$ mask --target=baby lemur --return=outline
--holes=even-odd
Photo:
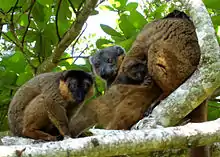
[[[53,141],[58,139],[51,134],[57,129],[62,136],[69,135],[68,120],[70,118],[72,110],[76,107],[81,103],[82,103],[86,96],[92,95],[92,88],[93,80],[91,75],[83,71],[75,70],[70,70],[62,72],[53,72],[41,74],[33,78],[19,88],[15,94],[9,106],[8,115],[9,126],[12,133],[16,136],[29,137],[29,138]]]
[[[117,74],[118,70],[125,55],[125,51],[122,47],[115,45],[117,46],[111,46],[100,50],[95,54],[89,58],[89,60],[92,66],[92,68],[95,74],[105,80],[107,85],[107,87],[108,89],[114,80]]]

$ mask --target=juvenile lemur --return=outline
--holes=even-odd
[[[68,121],[71,115],[72,110],[76,107],[81,103],[82,103],[86,96],[92,95],[92,88],[93,80],[91,75],[83,71],[73,70],[69,70],[62,72],[53,72],[41,74],[33,78],[19,88],[15,94],[9,106],[8,115],[9,126],[12,133],[17,136],[27,137],[35,139],[39,139],[52,141],[57,140],[57,136],[54,136],[50,134],[56,131],[53,129],[57,129],[62,136],[69,135]]]
[[[125,55],[125,51],[122,47],[115,45],[117,46],[111,46],[100,50],[92,56],[89,59],[90,62],[92,66],[92,68],[95,74],[105,80],[107,85],[107,87],[108,89],[114,80],[117,74],[118,70]]]

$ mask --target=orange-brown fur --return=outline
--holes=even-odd
[[[148,81],[150,82],[146,85],[126,85],[120,84],[114,85],[109,88],[104,95],[90,101],[88,104],[84,105],[80,112],[72,117],[70,123],[69,122],[70,133],[72,137],[76,137],[78,135],[83,131],[88,128],[94,125],[101,126],[108,129],[128,129],[140,119],[143,117],[145,111],[152,102],[158,97],[161,92],[159,87],[152,81]]]
[[[64,81],[60,80],[59,87],[60,93],[65,100],[70,101],[74,101],[72,97],[72,95]]]

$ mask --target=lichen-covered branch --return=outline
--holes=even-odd
[[[40,73],[47,72],[51,70],[57,66],[62,55],[65,50],[80,33],[83,26],[91,12],[93,11],[96,5],[98,0],[86,0],[82,10],[80,11],[71,27],[65,34],[57,45],[55,49],[51,55],[39,66],[37,71],[38,75]]]
[[[151,114],[151,118],[147,117],[140,121],[134,128],[144,129],[145,128],[157,127],[158,124],[164,126],[171,126],[176,124],[182,119],[189,113],[204,101],[209,96],[220,86],[220,55],[219,46],[215,34],[211,19],[206,9],[206,8],[201,0],[180,0],[189,10],[193,21],[196,28],[196,31],[198,38],[201,51],[201,59],[200,64],[198,68],[190,78],[156,107]]]
[[[220,141],[220,119],[216,119],[218,120],[208,122],[200,123],[191,123],[184,126],[172,127],[158,129],[142,130],[120,131],[116,133],[111,133],[107,135],[101,135],[95,136],[76,139],[67,139],[62,141],[56,142],[50,142],[37,144],[27,145],[19,145],[7,146],[0,146],[0,156],[3,157],[8,155],[8,157],[12,156],[16,150],[22,150],[26,148],[24,152],[22,153],[22,157],[28,156],[30,153],[32,157],[39,156],[43,157],[58,156],[86,156],[95,157],[119,155],[128,154],[147,153],[152,155],[152,151],[160,151],[172,148],[173,149],[185,149],[197,146],[205,145]],[[3,138],[3,144],[6,139]],[[216,152],[213,154],[217,154]]]

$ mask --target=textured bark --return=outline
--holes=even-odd
[[[83,8],[77,16],[76,20],[74,22],[71,27],[66,33],[61,40],[57,45],[55,49],[51,55],[38,67],[37,74],[42,73],[50,71],[57,66],[58,63],[62,55],[65,50],[76,38],[80,33],[83,26],[90,14],[94,9],[96,5],[98,0],[86,0]]]
[[[180,0],[189,10],[193,21],[196,28],[196,31],[198,38],[201,51],[201,57],[200,64],[198,68],[191,77],[171,94],[155,108],[150,116],[145,118],[132,128],[137,129],[151,128],[157,127],[161,125],[165,127],[174,125],[176,124],[212,94],[220,85],[220,55],[219,46],[215,35],[215,31],[212,24],[211,20],[206,8],[201,0]]]
[[[28,143],[29,145],[19,143],[13,143],[17,145],[11,146],[0,146],[0,157],[8,156],[12,156],[15,150],[22,150],[25,148],[27,149],[22,153],[23,157],[30,155],[34,157],[41,156],[41,157],[60,156],[75,156],[73,157],[82,156],[96,157],[107,156],[119,155],[128,154],[134,154],[130,156],[136,156],[136,154],[145,154],[145,156],[154,156],[160,152],[151,152],[154,151],[159,151],[166,150],[172,148],[174,152],[180,152],[176,156],[187,152],[187,150],[174,150],[179,148],[185,149],[197,146],[206,145],[211,144],[215,142],[220,141],[220,119],[216,119],[218,120],[208,122],[198,123],[190,123],[184,126],[172,127],[159,129],[141,130],[121,131],[109,133],[108,135],[102,135],[82,138],[76,139],[67,139],[62,141],[56,142],[51,142],[35,144],[30,145],[33,140]],[[214,151],[219,151],[219,147],[213,147],[213,154],[220,154]],[[6,137],[2,141],[5,145]],[[166,152],[161,154],[167,154]],[[16,142],[19,140],[14,140]]]

